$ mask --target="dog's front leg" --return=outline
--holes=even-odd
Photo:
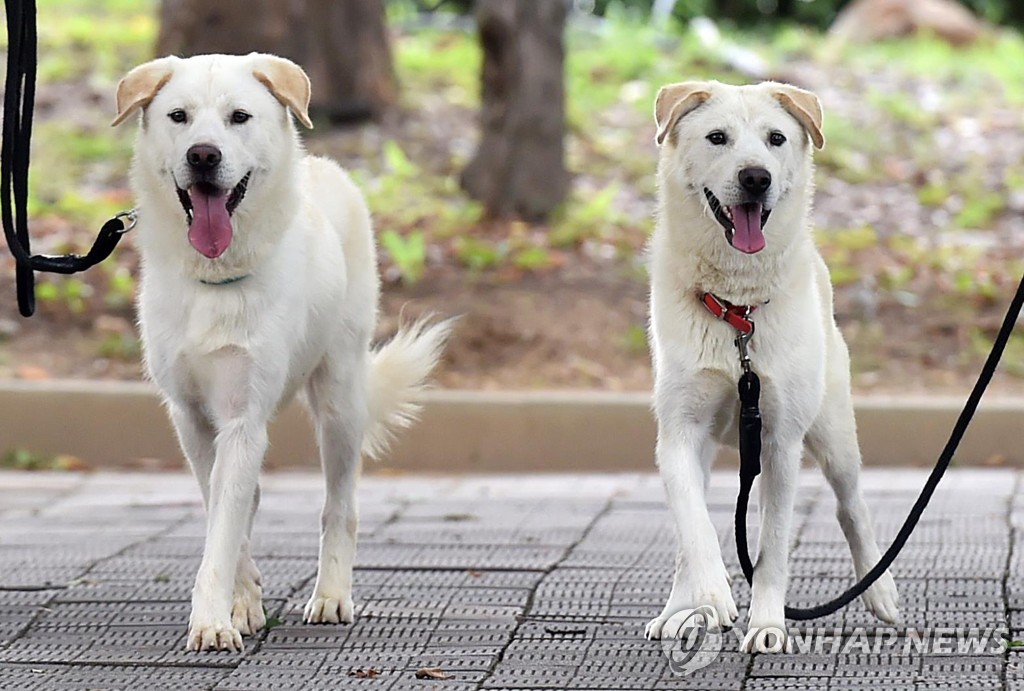
[[[240,631],[232,624],[232,602],[238,561],[252,511],[261,464],[267,445],[266,422],[242,416],[219,425],[216,441],[216,458],[210,480],[210,496],[205,548],[193,591],[190,624],[187,645],[189,650],[243,650]]]
[[[201,489],[204,507],[209,515],[210,507],[210,482],[216,456],[215,431],[201,409],[192,402],[172,402],[169,406],[170,415],[181,445]],[[266,620],[262,605],[261,575],[251,555],[250,539],[255,512],[258,506],[260,493],[257,484],[251,510],[248,516],[246,531],[241,545],[235,581],[232,611],[232,621],[243,635],[253,635],[264,626]]]
[[[790,537],[802,448],[802,442],[789,442],[781,445],[769,442],[765,444],[760,481],[760,531],[758,556],[752,584],[749,624],[742,646],[743,652],[783,652],[787,643],[787,633],[784,610],[789,570]]]
[[[671,593],[662,613],[646,625],[645,636],[650,639],[679,635],[679,629],[697,608],[706,607],[712,626],[728,629],[739,615],[731,591],[729,576],[724,564],[718,539],[706,505],[706,488],[711,464],[717,448],[710,434],[710,423],[703,425],[684,423],[685,429],[669,429],[663,418],[659,418],[658,462],[675,524],[678,544],[675,573]]]

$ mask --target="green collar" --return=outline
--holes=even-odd
[[[233,284],[243,280],[249,277],[249,274],[246,274],[217,281],[209,281],[200,279],[199,282],[205,285],[212,286],[221,286]]]

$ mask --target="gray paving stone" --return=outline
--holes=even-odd
[[[928,629],[973,627],[991,637],[1024,638],[1024,497],[1012,495],[1017,482],[1013,472],[952,471],[894,569],[902,599],[903,626],[885,628],[858,602],[826,619],[792,624],[794,634],[825,647],[786,655],[745,655],[732,632],[722,639],[723,650],[708,666],[683,677],[673,673],[661,642],[642,639],[644,623],[659,612],[668,594],[675,557],[674,532],[657,476],[567,476],[524,478],[365,478],[361,490],[363,513],[355,575],[356,623],[342,626],[308,626],[300,621],[316,568],[320,477],[296,474],[267,477],[253,550],[263,575],[264,603],[276,625],[247,642],[245,654],[195,654],[183,650],[193,580],[203,547],[204,521],[195,482],[183,475],[50,476],[3,473],[0,485],[0,689],[414,689],[749,689],[958,689],[1024,689],[1024,653],[955,654],[919,650],[913,636]],[[817,473],[802,474],[793,539],[790,603],[805,607],[832,598],[852,583],[852,567],[828,488]],[[921,472],[869,471],[862,480],[881,542],[894,536],[923,481]],[[735,476],[715,473],[708,496],[743,623],[750,590],[742,580],[731,535]],[[418,668],[442,668],[449,680],[416,680]],[[25,496],[8,506],[9,485]],[[751,545],[756,545],[755,509],[751,508]]]

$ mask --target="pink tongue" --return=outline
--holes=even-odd
[[[189,193],[193,208],[192,213],[193,219],[188,232],[188,237],[191,244],[198,252],[211,259],[218,257],[226,250],[232,239],[233,230],[227,207],[227,194],[221,190],[212,195],[197,185],[190,188]]]
[[[750,203],[729,207],[735,229],[732,239],[732,246],[744,253],[751,254],[758,252],[764,248],[766,243],[761,225],[762,207],[761,203]]]

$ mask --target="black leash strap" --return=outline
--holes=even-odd
[[[811,608],[785,607],[785,617],[794,620],[811,620],[834,613],[861,595],[889,568],[908,540],[952,460],[960,442],[969,426],[984,393],[992,378],[1024,305],[1024,276],[1007,311],[990,353],[941,454],[925,485],[893,542],[877,564],[858,582],[833,600]],[[740,421],[740,487],[736,512],[735,535],[740,563],[746,580],[751,584],[754,570],[748,551],[746,528],[747,504],[754,479],[760,471],[760,417],[757,407],[759,388],[756,384],[756,375],[745,384],[750,372],[744,374],[740,381],[741,416]]]
[[[750,493],[754,480],[761,473],[761,417],[759,408],[760,380],[752,370],[747,369],[741,377],[738,387],[740,401],[739,438],[740,464],[740,489],[737,501],[735,525],[736,539],[741,567],[749,583],[753,573],[753,565],[747,548],[746,523],[746,513]]]
[[[105,259],[112,253],[122,235],[134,225],[134,212],[120,213],[105,223],[87,255],[70,254],[57,256],[31,254],[28,230],[28,184],[37,59],[36,0],[5,0],[8,37],[7,72],[4,99],[2,142],[0,153],[0,213],[7,244],[16,261],[16,283],[19,312],[27,318],[35,311],[34,272],[41,271],[68,274],[84,271]]]

